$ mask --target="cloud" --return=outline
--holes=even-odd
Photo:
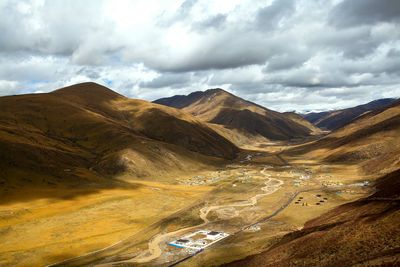
[[[0,95],[47,91],[78,82],[93,81],[103,84],[127,96],[153,100],[159,97],[183,94],[214,87],[223,87],[240,96],[275,109],[284,110],[300,110],[329,108],[362,103],[375,98],[394,96],[399,93],[400,77],[400,39],[399,2],[395,0],[316,0],[241,0],[223,1],[201,0],[150,0],[146,1],[122,0],[117,4],[110,0],[92,0],[77,2],[62,0],[28,0],[14,1],[2,0],[0,4],[0,32]]]
[[[225,22],[226,24],[227,16],[223,14],[218,14],[213,16],[212,16],[201,21],[193,24],[192,29],[195,30],[202,32],[202,31],[206,31],[211,29],[216,30],[214,29],[219,29],[224,26]]]
[[[190,85],[190,83],[192,79],[192,73],[180,74],[182,73],[166,73],[161,75],[150,81],[141,83],[140,86],[150,88],[163,88],[167,87],[182,88],[182,87]]]
[[[283,22],[288,16],[292,15],[295,10],[296,6],[296,0],[274,0],[271,4],[267,6],[262,8],[257,12],[256,17],[256,22],[261,29],[265,31],[271,31],[277,28],[284,28]]]
[[[18,83],[15,81],[0,80],[0,96],[13,95],[18,93],[21,88],[18,87]]]
[[[388,22],[400,22],[400,2],[397,0],[352,0],[350,1],[343,1],[336,5],[332,10],[330,15],[329,22],[333,25],[337,27],[354,27],[364,25],[372,25],[377,23]]]

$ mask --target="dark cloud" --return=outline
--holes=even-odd
[[[191,10],[195,5],[198,1],[199,0],[185,0],[180,6],[177,13],[177,17],[184,18],[185,18],[189,15]]]
[[[400,22],[400,1],[396,0],[347,0],[341,2],[332,10],[330,14],[329,19],[330,24],[339,27],[354,27],[362,25],[372,25],[376,23],[383,22]]]
[[[181,88],[185,86],[188,86],[190,81],[191,81],[192,75],[191,73],[184,73],[186,74],[178,73],[165,73],[150,81],[146,82],[141,82],[140,85],[141,87],[150,88],[162,88],[166,87]]]
[[[260,9],[257,13],[256,22],[260,28],[265,31],[271,31],[281,26],[280,23],[288,16],[292,15],[295,10],[296,6],[296,0],[274,0],[271,4],[265,7]]]
[[[220,29],[226,22],[227,16],[223,14],[218,14],[214,16],[213,16],[199,22],[194,23],[192,27],[195,31],[203,31],[213,29]]]
[[[308,51],[301,51],[297,50],[299,51],[291,51],[291,53],[289,53],[279,54],[271,57],[268,61],[265,70],[266,72],[270,72],[290,69],[299,67],[304,63],[311,57],[311,53]]]
[[[81,69],[76,72],[76,74],[81,75],[83,75],[91,79],[95,80],[100,78],[101,77],[99,72],[97,70],[90,68],[86,67],[82,67]]]
[[[400,49],[394,48],[390,49],[387,53],[387,55],[388,59],[395,58],[400,58]]]

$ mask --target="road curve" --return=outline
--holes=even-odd
[[[175,231],[163,234],[159,234],[157,235],[149,241],[149,247],[148,252],[150,252],[150,256],[146,251],[146,254],[140,255],[132,259],[123,261],[115,262],[113,263],[126,263],[130,262],[135,263],[144,263],[148,262],[157,258],[162,254],[162,250],[160,244],[170,237],[204,226],[210,222],[207,217],[210,212],[221,209],[231,207],[240,207],[251,206],[256,205],[259,199],[267,195],[271,194],[275,192],[282,186],[284,182],[280,180],[273,178],[267,178],[268,180],[264,184],[266,185],[260,189],[264,192],[252,197],[248,200],[225,205],[219,205],[209,206],[203,207],[200,211],[199,217],[203,220],[203,223],[195,226],[185,228]],[[260,172],[265,175],[265,168]]]

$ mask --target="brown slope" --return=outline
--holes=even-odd
[[[321,129],[314,125],[310,122],[306,120],[300,115],[294,112],[286,112],[282,114],[284,114],[293,121],[301,125],[302,125],[311,130],[311,133],[315,135],[320,134],[321,134]]]
[[[375,184],[376,192],[366,198],[340,206],[306,223],[303,229],[286,235],[277,243],[262,253],[227,265],[231,266],[374,266],[395,266],[400,265],[400,158],[400,101],[396,101],[389,107],[371,112],[362,116],[348,125],[315,142],[294,149],[289,152],[299,154],[306,153],[317,158],[324,158],[329,161],[337,161],[362,165],[367,175],[376,172],[384,173]]]
[[[221,89],[212,89],[202,92],[195,92],[187,96],[177,96],[156,100],[155,103],[176,107],[190,113],[200,119],[207,122],[224,126],[225,129],[232,129],[236,131],[233,135],[237,135],[239,131],[249,136],[273,140],[284,140],[306,136],[313,134],[320,133],[319,129],[313,126],[300,117],[295,118],[290,114],[281,113],[267,109],[261,106],[238,97]]]
[[[86,83],[64,88],[47,94],[40,94],[0,97],[0,107],[0,183],[10,185],[9,190],[14,187],[44,183],[55,184],[62,182],[78,184],[84,181],[128,171],[134,176],[165,175],[176,170],[183,171],[187,168],[197,168],[213,162],[212,157],[232,159],[238,150],[235,146],[206,125],[195,118],[178,110],[140,100],[128,99],[102,86],[92,83]]]
[[[387,98],[385,99],[381,99],[370,102],[369,103],[350,108],[339,110],[330,111],[317,113],[310,113],[303,115],[304,118],[315,125],[322,129],[333,130],[337,129],[346,125],[360,116],[364,114],[372,111],[381,109],[390,105],[397,100],[393,98]]]
[[[243,260],[228,264],[230,266],[332,266],[400,266],[400,171],[397,170],[379,179],[376,184],[377,192],[366,198],[340,206],[306,223],[303,229],[286,235],[275,245],[259,255],[251,256]]]
[[[366,172],[375,172],[386,173],[394,170],[400,167],[400,142],[399,138],[400,134],[400,101],[396,101],[389,107],[371,112],[360,117],[351,123],[337,130],[317,141],[291,150],[290,153],[306,153],[312,157],[334,162],[346,162],[361,163]]]
[[[107,118],[112,118],[128,127],[134,131],[149,138],[181,146],[188,150],[206,155],[232,159],[238,150],[228,141],[217,134],[204,123],[185,113],[172,108],[154,104],[142,100],[130,99],[117,94],[107,88],[105,99],[112,99],[111,103],[106,104],[100,99],[93,99],[92,95],[96,94],[104,98],[104,95],[88,90],[80,90],[79,85],[72,88],[61,89],[54,93],[59,94],[64,98],[67,98],[75,102],[80,101],[81,105],[85,105],[86,109],[93,110],[99,114],[104,114]],[[76,99],[77,92],[84,91],[86,95],[79,93],[79,100]],[[114,96],[118,95],[118,98],[114,98],[110,94],[110,90]],[[66,90],[66,94],[62,91]]]

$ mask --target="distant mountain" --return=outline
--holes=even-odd
[[[319,134],[320,130],[307,121],[293,113],[279,113],[238,97],[221,89],[212,89],[202,92],[195,92],[186,96],[182,95],[159,99],[153,102],[160,104],[173,107],[178,108],[195,116],[201,120],[215,125],[220,131],[225,133],[225,136],[232,140],[232,136],[236,138],[240,139],[239,135],[244,136],[249,139],[256,138],[267,140],[285,140],[308,136],[314,134]]]
[[[385,107],[396,101],[396,99],[392,98],[388,98],[384,99],[381,99],[370,102],[369,103],[350,108],[339,110],[330,111],[313,113],[304,114],[303,117],[310,122],[322,129],[333,130],[337,129],[349,123],[356,118],[361,115],[371,111]]]
[[[359,117],[348,124],[317,141],[292,149],[290,153],[306,153],[313,157],[333,162],[359,162],[364,169],[369,173],[379,172],[386,173],[400,168],[400,104],[400,99],[390,105],[384,108],[374,110]]]
[[[233,159],[238,151],[238,148],[205,124],[192,116],[176,109],[153,104],[146,101],[129,99],[95,83],[84,83],[64,88],[50,93],[0,97],[0,181],[2,185],[9,184],[16,188],[23,185],[28,186],[44,183],[57,184],[61,182],[81,184],[85,181],[113,176],[120,173],[129,172],[132,177],[160,176],[165,177],[170,173],[200,168],[206,164],[212,164],[220,159]]]

